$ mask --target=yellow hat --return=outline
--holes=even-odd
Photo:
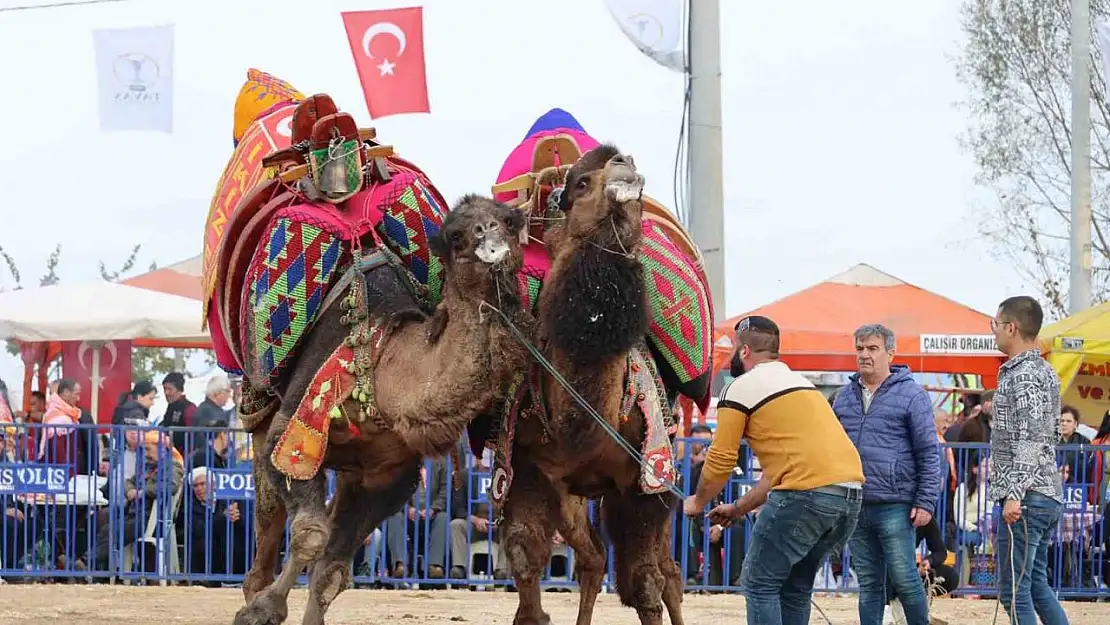
[[[265,111],[282,102],[300,102],[306,97],[288,83],[263,71],[251,68],[235,102],[234,113],[233,139],[237,145],[249,126]]]

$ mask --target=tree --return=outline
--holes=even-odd
[[[183,350],[178,354],[162,348],[136,347],[132,351],[132,380],[152,380],[157,374],[164,374],[174,371],[179,359],[187,359],[191,353],[199,350]],[[100,275],[106,281],[117,281],[135,267],[142,245],[135,245],[117,271],[108,271],[106,264],[102,260],[98,264]],[[58,244],[48,258],[46,265],[46,272],[39,280],[39,286],[47,286],[59,283],[60,279],[56,272],[60,261],[61,245]],[[0,246],[0,256],[3,260],[9,274],[16,285],[13,290],[22,289],[21,274],[15,259]],[[6,341],[6,348],[9,353],[16,356],[20,354],[18,344],[13,341]],[[150,267],[151,272],[158,267],[152,260]]]
[[[1038,288],[1048,304],[1048,313],[1063,317],[1067,311],[1067,289],[1070,255],[1070,196],[1071,155],[1070,132],[1071,73],[1070,0],[965,0],[961,25],[967,40],[957,63],[958,76],[969,92],[962,105],[970,113],[970,126],[961,143],[973,156],[978,169],[977,182],[992,191],[995,199],[982,207],[980,232],[993,240],[995,255],[1011,262],[1026,280]],[[1092,141],[1092,296],[1097,300],[1104,300],[1110,290],[1110,144],[1110,116],[1096,38],[1092,35],[1091,81]],[[1091,0],[1092,23],[1107,16],[1108,0]]]

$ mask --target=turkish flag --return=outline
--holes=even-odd
[[[132,373],[131,342],[124,340],[103,342],[98,348],[96,343],[74,341],[62,343],[62,372],[65,377],[73,379],[81,385],[81,396],[78,402],[79,407],[88,408],[91,413],[95,411],[97,423],[109,424],[120,396],[130,390]],[[95,409],[92,404],[92,390],[94,386],[98,388],[97,404]],[[94,375],[93,366],[94,355],[99,355],[98,371]]]
[[[369,112],[374,119],[401,113],[430,112],[428,97],[423,42],[422,7],[396,9],[343,12],[342,16]]]

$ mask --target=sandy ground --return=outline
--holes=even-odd
[[[75,625],[101,623],[145,625],[160,624],[201,625],[230,624],[237,609],[242,605],[242,595],[238,589],[222,589],[63,585],[0,585],[0,625],[30,624]],[[352,590],[340,595],[328,616],[329,625],[368,625],[438,623],[510,624],[516,605],[516,595],[503,592],[479,592],[459,590],[413,591]],[[735,595],[687,595],[683,605],[685,618],[690,625],[724,622],[735,624],[744,623],[744,599]],[[933,614],[953,625],[983,624],[992,622],[994,602],[942,598],[934,603]],[[621,607],[614,595],[601,595],[593,622],[608,625],[632,625],[638,623],[633,610]],[[576,593],[544,593],[544,603],[555,625],[573,624],[578,599]],[[1110,603],[1065,603],[1072,625],[1110,623]],[[857,623],[854,598],[820,598],[816,599],[834,625]],[[298,589],[291,594],[289,623],[299,623],[307,593]],[[826,622],[814,611],[812,623]],[[997,622],[1005,623],[1004,613]]]

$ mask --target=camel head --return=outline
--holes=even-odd
[[[485,298],[493,291],[501,297],[517,297],[516,274],[523,262],[519,234],[527,222],[523,213],[491,199],[471,194],[462,197],[448,214],[438,234],[429,241],[430,250],[443,261],[445,269],[445,280],[461,293]]]
[[[641,242],[642,194],[645,179],[637,170],[631,156],[621,153],[614,145],[606,144],[585,153],[568,171],[564,187],[559,198],[559,208],[567,215],[562,234],[566,242],[587,241],[613,252],[633,254]]]

